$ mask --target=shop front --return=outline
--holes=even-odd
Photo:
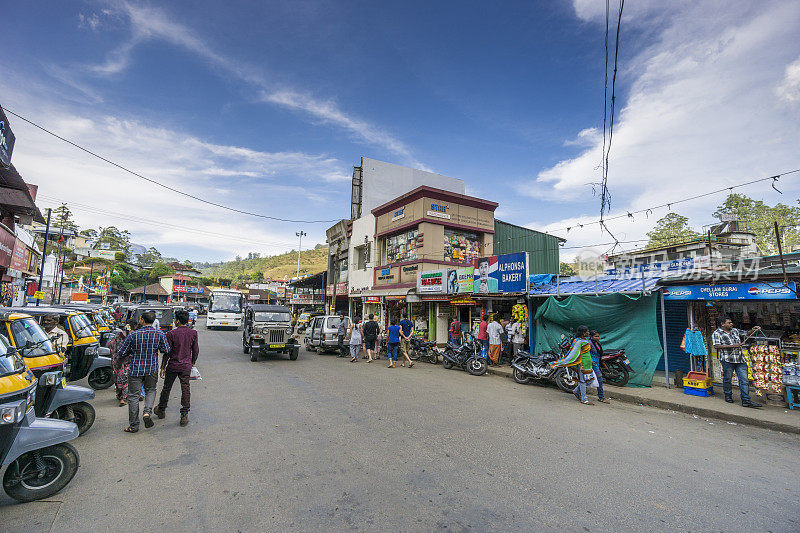
[[[744,354],[748,363],[750,379],[756,395],[771,403],[782,404],[785,398],[783,381],[784,365],[792,367],[800,362],[800,302],[797,298],[795,281],[784,283],[778,280],[743,282],[722,280],[715,283],[673,285],[667,284],[661,288],[665,301],[684,305],[687,318],[688,329],[701,337],[698,341],[703,347],[696,356],[690,353],[691,370],[707,372],[715,383],[722,383],[722,368],[716,351],[711,342],[712,333],[717,328],[719,317],[730,317],[737,329],[749,331],[755,326],[760,326],[761,331],[752,334],[745,344]],[[734,385],[738,385],[735,374],[733,380]]]

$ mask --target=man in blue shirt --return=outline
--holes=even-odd
[[[409,368],[413,366],[413,361],[409,358],[410,343],[410,339],[414,332],[414,327],[412,321],[408,319],[407,314],[403,313],[403,317],[399,324],[401,329],[400,334],[400,348],[405,359],[409,364]],[[403,361],[400,366],[405,366],[405,361]]]
[[[129,334],[121,344],[118,353],[124,364],[126,360],[130,361],[128,372],[128,391],[129,425],[124,431],[135,434],[139,429],[139,398],[140,390],[143,385],[145,392],[145,405],[142,418],[146,428],[153,427],[152,414],[155,401],[158,376],[158,356],[159,352],[166,354],[170,349],[166,336],[163,332],[154,328],[155,313],[151,311],[143,312],[140,321],[140,328]]]

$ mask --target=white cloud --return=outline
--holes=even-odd
[[[793,2],[763,2],[756,4],[742,1],[729,3],[724,9],[713,3],[634,2],[627,21],[623,19],[620,72],[617,79],[618,111],[610,159],[609,187],[613,196],[612,213],[637,210],[799,167],[797,148],[800,144],[800,108],[786,105],[796,94],[797,58],[800,53],[800,4]],[[519,191],[530,196],[572,200],[584,212],[595,213],[587,221],[599,218],[599,199],[592,199],[586,183],[600,181],[601,136],[574,158],[565,159],[520,186]],[[650,216],[609,222],[610,228],[620,240],[641,238],[666,211],[666,207]],[[785,195],[780,196],[766,184],[737,191],[771,202],[794,203],[800,189],[798,178],[788,177],[781,181]],[[680,205],[681,212],[696,225],[708,224],[713,208],[724,200],[724,194]],[[596,27],[600,37],[604,23],[604,4],[585,0],[574,1],[577,15]],[[610,239],[595,228],[558,233],[577,245]],[[633,27],[661,28],[656,34],[646,33],[649,45],[644,48],[629,40]],[[550,227],[568,226],[572,221],[554,223]],[[636,55],[627,50],[640,49]]]
[[[261,101],[304,113],[313,119],[339,127],[351,133],[357,140],[381,147],[403,158],[405,162],[423,170],[428,169],[413,157],[411,150],[407,145],[383,129],[345,112],[333,101],[319,99],[306,92],[276,87],[259,69],[218,52],[198,37],[188,28],[171,20],[161,9],[122,2],[118,5],[130,22],[132,34],[130,39],[107,54],[105,62],[87,67],[90,72],[99,75],[113,75],[123,71],[130,65],[133,53],[138,45],[150,40],[161,40],[191,51],[214,67],[260,89]]]
[[[581,130],[574,139],[565,140],[563,144],[566,146],[591,146],[596,144],[600,141],[602,141],[602,132],[599,128],[593,127]]]
[[[786,67],[785,76],[782,82],[776,90],[779,98],[787,103],[794,104],[800,103],[800,57],[798,59]]]

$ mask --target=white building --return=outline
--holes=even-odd
[[[349,240],[348,267],[348,290],[351,316],[373,313],[379,316],[383,308],[376,302],[380,297],[391,296],[392,290],[373,291],[373,268],[377,252],[375,244],[375,218],[370,211],[375,208],[388,202],[420,186],[425,185],[464,195],[466,191],[464,180],[362,157],[360,166],[354,167],[353,172],[351,194],[351,207],[352,233]]]

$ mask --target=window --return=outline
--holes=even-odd
[[[339,260],[339,270],[342,274],[347,272],[348,270],[348,259],[349,258],[345,257]]]
[[[354,248],[354,260],[357,270],[365,270],[367,261],[367,252],[366,254],[367,246],[365,245],[363,246],[358,246]]]
[[[478,234],[474,233],[448,229],[446,228],[444,232],[444,261],[464,263],[471,262],[481,256],[481,242]]]
[[[416,260],[418,258],[417,249],[418,230],[416,228],[406,232],[404,232],[397,235],[391,236],[386,239],[384,264],[399,262]]]

